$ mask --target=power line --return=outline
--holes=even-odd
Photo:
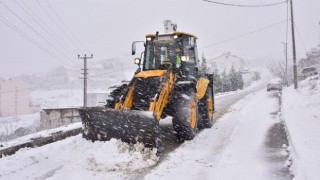
[[[209,0],[203,0],[203,1],[216,4],[228,6],[241,7],[247,7],[251,8],[262,7],[266,7],[279,5],[285,3],[289,2],[286,0],[287,1],[283,1],[276,3],[267,4],[255,5],[250,5],[236,4],[226,3],[220,2]]]
[[[60,39],[58,41],[58,36],[52,32],[50,32],[49,28],[47,26],[46,27],[44,22],[40,22],[39,20],[41,19],[29,8],[28,7],[28,6],[23,7],[17,0],[15,0],[16,4],[25,12],[29,15],[28,16],[32,18],[43,30],[49,34],[51,38],[55,40],[56,42],[61,44],[65,50],[66,49],[68,48],[65,42]],[[23,1],[19,1],[21,2],[25,5],[26,5]]]
[[[37,18],[41,23],[42,24],[48,29],[53,29],[49,27],[48,27],[44,21],[40,18],[38,17],[36,13],[32,10],[33,9],[29,7],[31,6],[27,6],[29,5],[22,0],[19,1],[23,3],[25,7],[27,7],[28,10],[36,17],[37,17]],[[61,39],[59,38],[59,40],[65,44],[68,44],[64,42],[62,37]],[[54,33],[54,31],[51,32],[57,37],[59,37],[58,35]],[[75,50],[77,51],[76,48]]]
[[[44,2],[45,2],[51,11],[60,22],[66,30],[65,32],[62,27],[58,24],[46,9],[45,7],[40,4],[38,0],[36,0],[36,1],[40,8],[44,9],[43,10],[57,26],[63,33],[66,37],[67,36],[70,41],[77,47],[84,50],[85,51],[87,51],[87,49],[85,45],[72,33],[69,27],[64,22],[60,17],[58,14],[50,4],[50,3],[45,0]],[[94,68],[98,70],[98,69],[93,60],[92,62],[92,66],[93,64]],[[76,41],[78,42],[75,42]]]
[[[77,45],[80,44],[84,50],[87,50],[86,46],[73,34],[75,33],[72,33],[70,29],[64,22],[56,12],[54,9],[47,0],[44,1],[51,10],[55,15],[61,23],[69,33],[71,36],[72,37],[77,41],[79,42],[77,43],[74,42],[76,46]]]
[[[54,14],[69,33],[71,36],[68,38],[72,37],[77,41],[79,42],[77,43],[71,39],[71,42],[76,46],[72,46],[77,53],[78,53],[78,50],[74,48],[77,47],[86,51],[87,48],[83,45],[83,44],[71,31],[68,27],[63,21],[50,4],[46,1],[45,2],[50,9]],[[40,8],[44,9],[43,10],[50,18],[55,24],[55,25],[59,26],[59,28],[62,32],[63,33],[62,29],[54,19],[52,16],[50,16],[49,12],[45,10],[46,9],[42,6],[41,6],[39,2],[37,2]],[[32,12],[34,16],[36,16],[45,26],[45,24],[32,10],[28,5],[21,0],[21,1],[28,9],[28,10]],[[92,62],[95,69],[98,69],[93,60]],[[56,34],[54,35],[57,37],[59,37]],[[79,45],[79,43],[82,46],[81,48]]]
[[[42,35],[30,25],[23,19],[11,9],[6,5],[2,2],[0,0],[0,4],[2,5],[8,10],[21,21],[35,33],[39,36],[52,47],[62,55],[68,59],[70,59],[70,57],[69,57],[64,53],[60,50],[46,38]]]
[[[303,41],[298,28],[295,22],[294,23],[295,29],[296,29],[300,40],[303,47],[306,52],[306,48],[304,42],[305,41]]]
[[[44,1],[47,5],[49,8],[57,18],[67,31],[70,35],[70,37],[74,39],[75,41],[72,40],[72,41],[75,45],[76,46],[80,47],[80,49],[84,49],[82,50],[87,51],[87,49],[85,45],[81,42],[78,37],[74,35],[74,34],[66,24],[60,17],[58,14],[50,4],[47,0],[44,0]],[[93,66],[94,66],[95,69],[99,70],[99,68],[97,68],[97,66],[94,61],[91,61]],[[78,42],[75,42],[76,41]]]
[[[49,55],[54,58],[63,61],[58,57],[56,56],[46,49],[41,46],[37,41],[33,39],[25,33],[12,23],[6,19],[4,17],[0,16],[0,21],[4,23],[6,25],[11,29],[20,35],[25,39],[37,47],[41,50]]]
[[[284,20],[284,21],[279,22],[265,27],[258,29],[254,31],[249,32],[238,36],[233,37],[229,39],[224,40],[219,42],[217,42],[213,44],[208,45],[201,48],[199,49],[204,49],[215,46],[226,43],[227,42],[241,38],[242,38],[249,35],[254,34],[254,33],[266,30],[284,23],[285,22],[289,21],[288,20]]]
[[[60,17],[58,14],[50,4],[50,3],[45,0],[44,2],[45,2],[51,11],[56,17],[60,22],[63,25],[64,29],[59,25],[53,16],[50,15],[50,14],[42,4],[37,0],[36,1],[36,2],[38,5],[47,15],[61,31],[74,45],[80,49],[82,49],[85,51],[87,51],[87,49],[85,45],[74,35],[68,27]],[[92,61],[92,65],[93,65],[95,69],[98,69],[94,61]],[[66,30],[66,31],[64,30],[65,28]]]
[[[75,43],[76,44],[74,45],[78,45],[78,44],[74,42],[74,40],[67,34],[63,28],[61,28],[61,27],[56,21],[50,14],[43,5],[40,4],[38,0],[35,0],[38,5],[46,14],[52,21],[60,30],[71,42]]]

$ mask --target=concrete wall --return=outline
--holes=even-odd
[[[61,108],[59,109],[42,109],[42,111],[40,113],[40,127],[42,130],[55,128],[58,127],[76,122],[80,122],[81,120],[78,110],[75,108]]]
[[[3,116],[8,116],[33,113],[32,112],[32,108],[30,106],[30,102],[29,98],[30,92],[30,85],[22,81],[13,80],[9,80],[7,81],[0,81],[0,115]]]

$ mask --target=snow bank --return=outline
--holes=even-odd
[[[295,176],[294,180],[302,180],[306,179],[310,180],[315,179],[319,179],[320,175],[320,154],[319,156],[320,148],[320,80],[320,76],[314,76],[299,83],[299,87],[296,91],[292,86],[283,90],[283,117],[285,121],[291,141],[290,150],[292,154],[293,164],[291,168]]]
[[[106,142],[92,142],[82,138],[80,134],[73,137],[44,146],[32,149],[22,149],[14,155],[2,158],[0,162],[0,179],[75,179],[79,180],[86,179],[123,179],[127,176],[135,173],[139,175],[139,171],[157,164],[158,158],[156,155],[156,151],[150,151],[150,149],[145,149],[142,144],[130,145],[114,139]]]

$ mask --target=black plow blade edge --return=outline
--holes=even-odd
[[[124,142],[131,143],[135,143],[139,142],[144,143],[145,147],[152,148],[157,148],[158,152],[157,155],[161,151],[162,147],[162,141],[161,128],[157,120],[153,117],[151,113],[149,115],[147,112],[131,110],[116,110],[107,108],[95,107],[90,108],[84,108],[78,109],[81,117],[83,128],[83,137],[90,140],[95,141],[95,140],[106,141],[110,140],[112,138],[119,139]]]

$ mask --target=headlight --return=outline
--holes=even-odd
[[[178,38],[178,35],[175,35],[173,36],[175,40],[176,39]]]
[[[139,58],[135,58],[134,61],[135,64],[139,65],[140,63],[140,59]]]
[[[147,37],[147,41],[151,41],[152,40],[151,37]]]
[[[189,56],[185,55],[186,56],[181,56],[181,60],[184,61],[188,61],[189,60]]]

